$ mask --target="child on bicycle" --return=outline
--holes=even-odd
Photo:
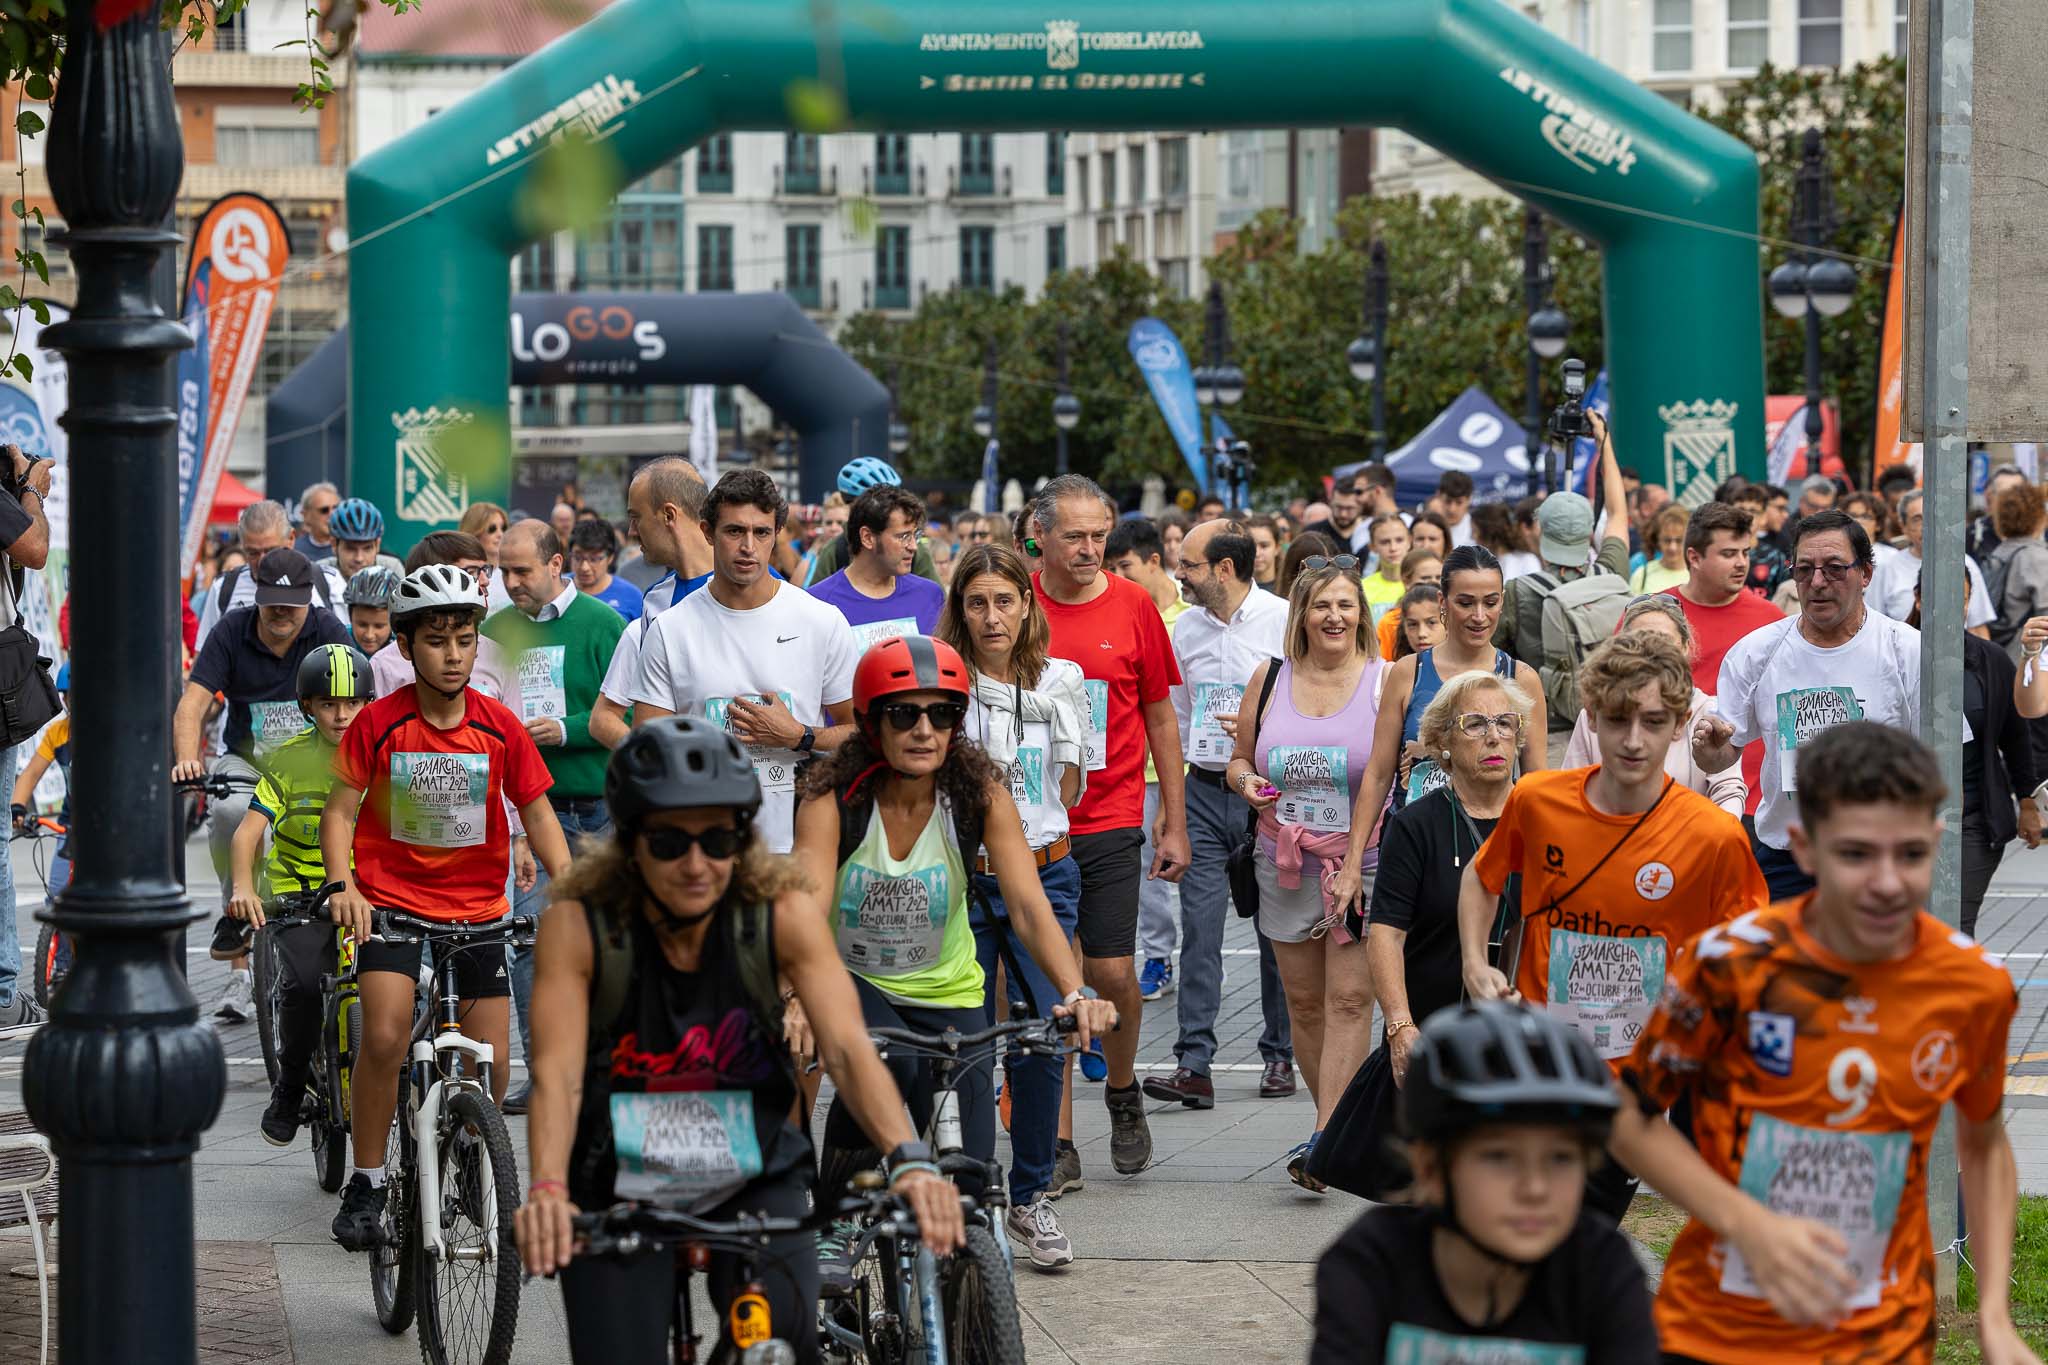
[[[1413,1204],[1373,1206],[1339,1237],[1319,1261],[1312,1365],[1438,1360],[1580,1361],[1587,1365],[1654,1365],[1660,1358],[1644,1276],[1623,1233],[1585,1205],[1587,1177],[1598,1163],[1622,1098],[1604,1061],[1577,1030],[1518,1004],[1497,1000],[1447,1007],[1426,1020],[1415,1043],[1401,1096],[1401,1118],[1416,1179]]]
[[[416,917],[453,923],[500,920],[506,913],[512,841],[507,806],[517,808],[532,850],[554,880],[567,875],[570,853],[546,794],[551,776],[519,716],[468,685],[478,657],[483,600],[469,574],[451,564],[428,564],[408,574],[392,597],[393,639],[413,674],[412,683],[370,704],[344,736],[334,762],[335,783],[321,819],[324,863],[344,885],[329,903],[333,920],[355,932],[364,1037],[352,1084],[352,1136],[356,1169],[343,1191],[332,1234],[343,1247],[356,1252],[373,1246],[384,1207],[385,1146],[397,1100],[397,1081],[411,1031],[422,944],[372,941],[374,911],[392,908]],[[454,961],[466,1034],[494,1049],[493,1099],[502,1102],[509,1066],[509,979],[504,955],[462,950]]]
[[[358,648],[367,656],[375,654],[387,644],[391,636],[390,607],[393,596],[401,580],[397,571],[385,565],[371,564],[351,576],[343,592],[348,626]]]
[[[245,817],[233,835],[230,858],[232,888],[226,913],[258,930],[265,924],[264,895],[316,891],[327,882],[319,841],[320,817],[333,782],[332,760],[341,739],[372,696],[369,658],[352,646],[327,643],[304,658],[297,674],[298,707],[311,726],[256,760],[261,776]],[[297,1134],[307,1089],[307,1073],[319,1035],[320,975],[334,969],[337,954],[334,929],[324,924],[306,924],[283,931],[275,941],[283,969],[276,1027],[278,1068],[271,1098],[258,1124],[262,1137],[273,1146],[287,1146]],[[263,885],[259,891],[257,872],[266,833],[272,847],[262,866]]]
[[[47,770],[53,765],[58,767],[64,776],[66,791],[57,819],[59,825],[68,832],[71,816],[69,784],[70,762],[69,748],[70,724],[68,705],[69,663],[59,666],[55,681],[63,709],[43,730],[16,780],[11,797],[11,821],[15,834],[27,834],[34,825],[35,791]],[[60,844],[52,860],[46,882],[47,896],[52,902],[68,883],[70,872],[69,848],[67,840]]]

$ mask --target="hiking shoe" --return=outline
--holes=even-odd
[[[305,1085],[301,1082],[288,1087],[281,1084],[273,1090],[272,1096],[259,1121],[259,1132],[266,1142],[273,1146],[284,1147],[292,1143],[300,1126]]]
[[[1106,1088],[1105,1099],[1112,1125],[1110,1141],[1112,1164],[1117,1172],[1128,1175],[1139,1173],[1149,1165],[1152,1154],[1152,1141],[1145,1112],[1144,1097],[1139,1088],[1134,1085],[1126,1089]]]
[[[46,1013],[33,997],[33,992],[22,983],[18,987],[12,1000],[6,1006],[0,1006],[0,1027],[17,1027],[41,1024],[46,1021]]]
[[[1308,1175],[1307,1164],[1320,1136],[1320,1130],[1311,1134],[1310,1138],[1299,1144],[1288,1153],[1286,1170],[1291,1181],[1304,1190],[1318,1194],[1326,1192],[1328,1186]]]
[[[245,954],[249,949],[252,936],[252,931],[247,923],[223,914],[216,920],[209,947],[209,957],[216,961],[230,961]]]
[[[1166,959],[1147,959],[1140,972],[1139,983],[1142,1000],[1148,1001],[1156,1000],[1173,987],[1173,970],[1171,962]]]
[[[1213,1109],[1215,1104],[1213,1084],[1209,1076],[1182,1066],[1167,1075],[1147,1077],[1141,1086],[1145,1095],[1154,1099],[1180,1103],[1188,1109]]]
[[[1277,1098],[1290,1096],[1296,1093],[1297,1085],[1293,1063],[1287,1060],[1276,1059],[1267,1061],[1264,1067],[1259,1088],[1259,1095],[1264,1098]]]
[[[1056,1200],[1065,1193],[1082,1191],[1086,1186],[1077,1148],[1070,1143],[1061,1143],[1057,1150],[1056,1160],[1051,1181],[1044,1194],[1045,1198]]]
[[[1102,1084],[1106,1079],[1107,1069],[1106,1060],[1102,1052],[1100,1039],[1094,1039],[1089,1050],[1078,1054],[1079,1069],[1085,1081]]]
[[[230,1022],[248,1022],[254,1017],[252,972],[247,968],[232,972],[217,999],[213,1013],[215,1017]]]
[[[1028,1205],[1010,1207],[1005,1222],[1010,1236],[1027,1244],[1031,1266],[1042,1273],[1058,1270],[1072,1263],[1074,1258],[1070,1240],[1061,1229],[1055,1213],[1047,1199],[1042,1196]]]
[[[333,1237],[344,1249],[355,1252],[366,1251],[380,1241],[380,1226],[386,1203],[387,1190],[385,1185],[372,1186],[367,1176],[359,1172],[353,1174],[341,1193],[340,1206],[331,1226]]]
[[[816,1250],[822,1293],[849,1294],[853,1287],[851,1250],[860,1233],[860,1223],[851,1219],[839,1219],[820,1229],[816,1236]]]

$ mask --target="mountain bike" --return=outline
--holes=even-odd
[[[945,1258],[936,1258],[910,1233],[885,1218],[859,1218],[848,1254],[852,1283],[831,1285],[825,1292],[820,1321],[829,1359],[873,1365],[1022,1365],[1025,1357],[1014,1287],[1012,1254],[1003,1225],[1009,1197],[1001,1166],[964,1152],[957,1088],[967,1072],[1002,1049],[1055,1057],[1072,1048],[1060,1036],[1073,1030],[1072,1018],[1018,1018],[969,1035],[950,1028],[936,1035],[889,1027],[868,1030],[879,1052],[902,1049],[927,1060],[933,1070],[934,1110],[923,1135],[944,1175],[980,1177],[984,1192],[979,1199],[963,1199],[966,1215],[965,1246]]]
[[[311,1060],[301,1117],[308,1130],[319,1188],[331,1194],[341,1189],[349,1155],[351,1124],[351,1086],[353,1067],[361,1051],[362,1025],[353,936],[345,929],[335,927],[336,970],[321,974],[320,1041]],[[325,905],[342,883],[332,883],[319,889],[281,895],[265,903],[265,926],[257,934],[254,995],[258,1006],[258,1024],[266,1061],[275,1079],[277,1017],[283,1003],[283,976],[276,936],[301,925],[331,924]]]
[[[425,1365],[506,1365],[516,1330],[521,1280],[513,1217],[521,1200],[515,1157],[503,1117],[492,1100],[493,1048],[463,1035],[455,963],[462,952],[496,952],[533,943],[536,917],[508,917],[484,923],[440,922],[393,911],[378,911],[375,937],[388,942],[425,944],[433,960],[428,1010],[417,1012],[387,1148],[387,1197],[378,1237],[370,1252],[372,1290],[379,1322],[394,1335],[416,1322]]]

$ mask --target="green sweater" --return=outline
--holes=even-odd
[[[550,717],[561,721],[565,743],[539,746],[554,781],[550,794],[566,797],[601,797],[609,752],[590,737],[589,715],[625,624],[617,612],[601,600],[579,592],[564,614],[544,622],[536,622],[515,607],[502,609],[485,622],[482,632],[518,657],[518,691],[502,700],[521,718]]]

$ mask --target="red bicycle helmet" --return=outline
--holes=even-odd
[[[891,696],[918,691],[947,692],[964,705],[969,701],[971,685],[966,665],[954,647],[926,635],[892,636],[878,641],[865,652],[857,665],[853,685],[853,705],[856,718],[865,732],[872,734],[871,716],[877,704]]]

